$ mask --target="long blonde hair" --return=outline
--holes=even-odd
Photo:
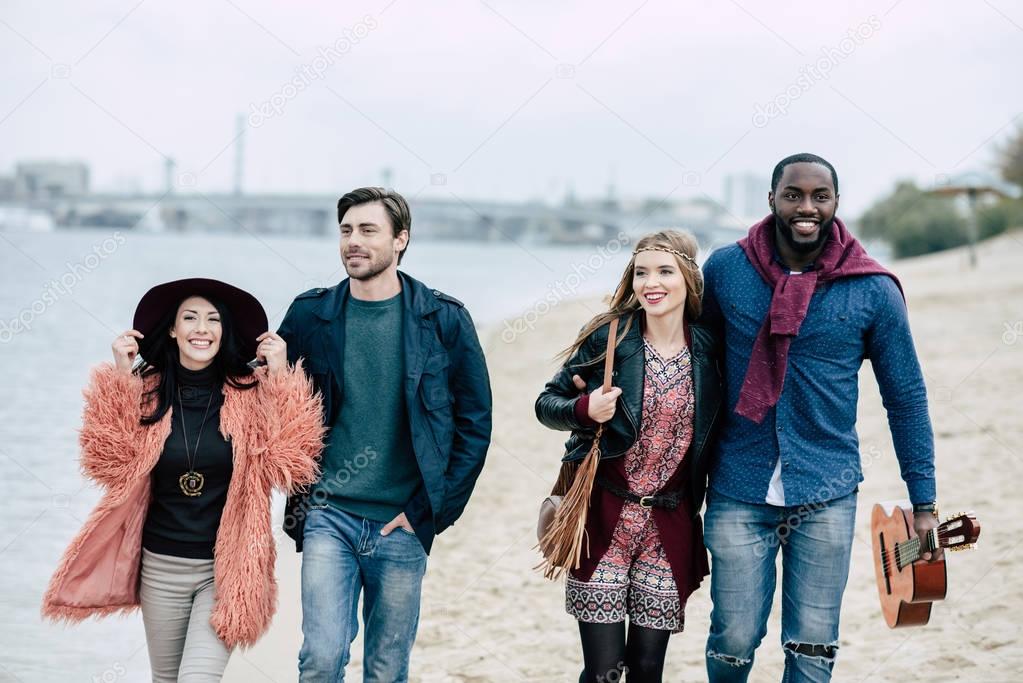
[[[574,355],[592,333],[615,318],[625,318],[618,334],[618,344],[625,337],[642,307],[632,285],[636,255],[639,251],[652,248],[657,250],[676,251],[685,254],[688,258],[673,254],[685,282],[687,291],[684,312],[685,317],[690,320],[698,318],[702,309],[702,298],[704,286],[702,274],[696,263],[698,244],[692,233],[675,230],[663,230],[643,237],[638,241],[628,264],[613,294],[608,301],[609,310],[593,317],[581,330],[575,341],[557,356],[558,361],[565,362]],[[600,354],[588,363],[597,363],[604,359],[607,350],[602,350]]]

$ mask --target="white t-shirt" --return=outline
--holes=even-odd
[[[785,506],[784,488],[781,476],[781,461],[779,457],[776,463],[765,499],[766,504],[777,506]]]
[[[776,462],[772,477],[769,483],[768,490],[765,498],[765,502],[770,505],[779,506],[786,506],[785,499],[784,488],[781,473],[782,469],[780,455]],[[798,275],[802,272],[790,271],[788,275]]]

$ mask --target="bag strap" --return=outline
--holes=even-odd
[[[607,393],[612,387],[611,382],[614,365],[614,356],[619,320],[616,316],[610,323],[609,329],[605,362],[604,382],[602,389],[602,393]]]
[[[577,460],[569,462],[563,462],[559,471],[559,475],[551,491],[551,496],[564,496],[572,486],[581,461]],[[619,320],[616,316],[610,324],[605,363],[604,382],[602,386],[602,392],[610,391],[614,364],[614,352],[616,344]],[[599,425],[595,435],[595,443],[598,443],[603,431],[603,425]]]
[[[592,491],[601,456],[600,442],[605,426],[602,422],[596,429],[593,442],[586,456],[580,461],[571,464],[572,476],[571,483],[538,545],[545,559],[537,566],[547,579],[556,579],[563,573],[579,568],[584,551],[582,544],[586,543],[585,555],[589,556],[589,544],[585,529]],[[611,321],[608,336],[608,343],[605,361],[605,373],[602,391],[607,392],[611,387],[611,376],[613,371],[618,322],[616,318]],[[559,481],[567,480],[567,469],[564,462]]]

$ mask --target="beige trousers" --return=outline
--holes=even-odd
[[[214,605],[214,587],[213,560],[190,559],[153,553],[143,548],[142,555],[140,601],[154,683],[204,683],[220,681],[230,656],[230,652],[208,622]]]

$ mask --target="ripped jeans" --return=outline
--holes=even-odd
[[[710,683],[745,683],[753,666],[754,652],[766,634],[776,582],[776,559],[779,546],[782,552],[782,624],[781,641],[786,660],[782,683],[830,682],[838,646],[838,633],[841,602],[848,576],[854,528],[857,496],[855,492],[826,503],[786,507],[746,503],[714,493],[709,493],[704,531],[705,543],[712,557],[711,594],[713,605],[707,646],[707,670]]]

